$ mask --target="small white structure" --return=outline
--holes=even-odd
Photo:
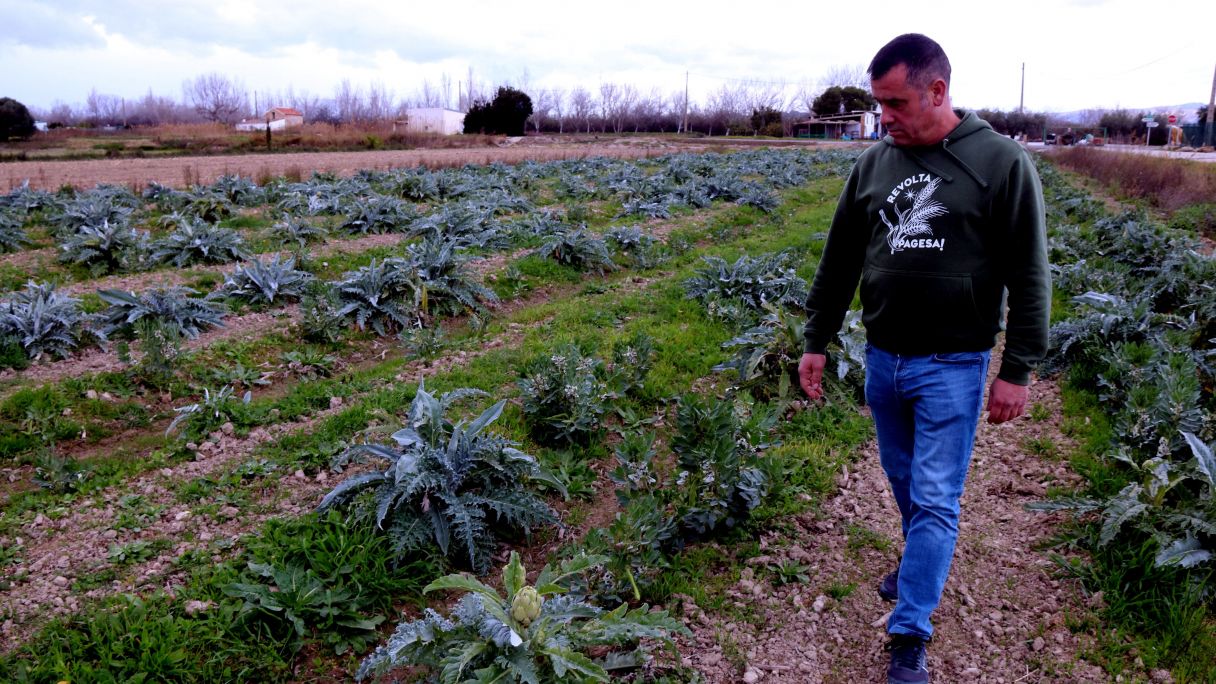
[[[274,132],[304,125],[304,115],[294,108],[278,107],[267,111],[261,118],[254,118],[244,119],[235,125],[237,130],[246,131],[264,131],[268,128]]]
[[[852,140],[879,138],[879,113],[872,111],[853,111],[846,114],[824,116],[794,123],[794,137],[803,137],[829,139],[841,139],[846,136]]]
[[[405,111],[405,129],[410,132],[423,133],[436,133],[446,135],[458,134],[463,132],[465,114],[459,111],[445,108],[410,108]]]

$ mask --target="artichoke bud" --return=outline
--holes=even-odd
[[[524,586],[514,597],[511,604],[511,617],[525,627],[539,616],[543,599],[533,586]]]

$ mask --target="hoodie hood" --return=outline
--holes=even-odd
[[[984,189],[989,188],[989,182],[952,150],[950,146],[956,146],[968,137],[985,130],[992,131],[990,124],[969,111],[954,110],[960,118],[958,125],[940,141],[934,145],[905,147],[896,145],[892,136],[888,135],[883,139],[884,143],[900,150],[916,161],[918,165],[943,179],[946,183],[951,183],[955,180],[952,174],[929,161],[930,157],[943,156],[977,182]]]

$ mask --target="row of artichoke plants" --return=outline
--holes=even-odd
[[[55,201],[58,195],[22,188],[0,198],[6,217],[37,215],[65,234],[64,259],[100,274],[163,263],[176,265],[219,263],[250,258],[239,233],[211,222],[228,214],[208,206],[254,206],[273,197],[286,218],[272,229],[273,240],[300,245],[317,238],[321,227],[300,217],[348,212],[342,225],[350,232],[401,232],[404,238],[420,238],[404,259],[388,260],[345,275],[333,288],[342,309],[361,328],[369,324],[380,333],[408,327],[422,316],[452,305],[474,309],[491,295],[466,276],[464,250],[504,249],[509,245],[541,241],[540,252],[565,263],[599,269],[614,267],[605,242],[554,211],[534,211],[531,202],[506,188],[537,189],[541,179],[556,176],[560,196],[572,198],[619,197],[626,203],[661,201],[666,206],[704,206],[719,198],[749,203],[748,196],[769,193],[760,205],[772,209],[772,188],[799,182],[838,160],[812,155],[783,155],[773,159],[754,155],[675,156],[661,161],[656,172],[628,162],[600,160],[476,168],[445,172],[418,170],[360,174],[347,180],[317,175],[310,183],[278,183],[262,188],[238,177],[223,177],[209,188],[185,192],[153,185],[138,199],[128,189],[105,185],[67,200]],[[27,358],[64,357],[80,345],[101,340],[115,328],[96,325],[97,319],[82,315],[74,299],[56,293],[52,284],[29,282],[24,290],[1,300],[0,342],[20,346]],[[293,261],[256,259],[230,273],[220,294],[251,303],[268,303],[299,297],[311,276],[295,269]],[[609,234],[621,250],[647,265],[662,259],[651,239],[639,230],[622,227]],[[129,225],[129,217],[146,200],[163,212],[157,221],[175,229],[156,241]],[[212,305],[185,301],[186,289],[171,288],[143,297],[180,310],[216,308]],[[408,202],[376,191],[394,192],[415,199],[449,202],[421,217]],[[503,222],[494,217],[503,211],[525,212],[515,221]],[[678,191],[695,186],[702,202],[689,200]],[[180,322],[174,312],[162,311],[162,320]],[[765,183],[739,178],[749,174],[765,178]]]
[[[361,677],[405,662],[432,666],[440,681],[605,681],[613,670],[636,669],[649,659],[648,638],[665,641],[684,628],[665,613],[637,605],[651,583],[686,544],[720,535],[743,524],[772,490],[775,465],[764,456],[777,413],[740,392],[722,399],[682,396],[674,409],[673,432],[664,449],[653,431],[622,429],[612,478],[621,509],[610,524],[568,549],[530,585],[516,555],[503,571],[502,594],[467,575],[452,575],[426,588],[469,591],[447,618],[429,611],[420,621],[408,621],[360,668]],[[321,510],[343,510],[348,524],[380,531],[401,560],[434,548],[456,565],[484,574],[490,570],[494,549],[543,527],[561,524],[542,492],[565,493],[569,481],[539,466],[539,461],[490,429],[505,407],[500,400],[469,422],[452,420],[449,407],[478,393],[460,390],[436,396],[419,386],[405,422],[388,443],[358,445],[338,455],[333,467],[360,470],[323,499]],[[596,350],[569,345],[537,357],[519,371],[521,406],[531,437],[538,444],[575,449],[603,442],[608,416],[642,387],[656,351],[650,338],[638,336],[617,344],[602,359]],[[455,241],[422,240],[404,258],[375,262],[321,292],[313,329],[322,329],[325,318],[387,333],[422,323],[425,316],[478,307],[488,299],[484,291],[453,295],[444,275],[464,283],[462,247]],[[690,296],[704,297],[758,325],[767,305],[797,301],[800,287],[780,257],[765,256],[758,268],[745,258],[733,269],[712,259],[689,287]],[[635,227],[610,232],[615,254],[594,236],[575,230],[549,234],[541,249],[551,257],[584,268],[613,268],[615,259],[644,260],[663,256],[654,239]],[[231,595],[245,600],[245,612],[301,623],[285,600],[297,596],[308,573],[297,566],[258,567],[256,581],[231,585]],[[352,616],[326,620],[343,645],[366,643],[377,623]],[[258,275],[224,289],[260,292],[269,278]],[[674,175],[704,171],[709,162],[683,158]],[[424,269],[425,255],[438,255],[453,268]],[[594,192],[584,183],[569,181],[571,192]],[[386,467],[369,470],[359,461],[380,460]],[[280,270],[293,271],[294,264],[279,262]],[[620,605],[611,611],[596,606]]]
[[[1111,419],[1112,441],[1103,459],[1118,476],[1096,487],[1089,495],[1063,497],[1036,507],[1045,510],[1067,509],[1096,515],[1095,547],[1153,545],[1155,566],[1184,570],[1171,576],[1180,581],[1199,580],[1211,596],[1213,574],[1202,572],[1216,561],[1216,370],[1216,259],[1197,237],[1170,230],[1139,210],[1110,216],[1101,204],[1071,186],[1053,167],[1044,165],[1039,169],[1051,200],[1051,260],[1056,288],[1071,297],[1071,313],[1051,329],[1051,352],[1043,368],[1047,372],[1069,371],[1074,383],[1092,393]]]
[[[767,499],[780,477],[781,465],[767,456],[777,419],[790,400],[783,383],[798,352],[787,348],[773,317],[785,322],[800,316],[807,284],[792,271],[792,252],[739,258],[733,265],[713,256],[684,284],[688,297],[706,303],[706,315],[749,327],[753,338],[768,336],[716,370],[735,370],[736,377],[723,397],[684,395],[676,402],[671,432],[664,440],[642,420],[622,421],[612,450],[615,466],[610,475],[619,509],[610,522],[563,549],[560,563],[545,568],[534,587],[523,585],[516,555],[502,574],[505,596],[469,576],[447,576],[427,588],[468,591],[447,617],[429,609],[421,619],[405,622],[358,670],[361,678],[406,663],[436,667],[439,681],[455,682],[471,670],[479,679],[503,676],[529,682],[527,673],[540,662],[544,672],[536,681],[603,681],[612,669],[636,668],[650,657],[637,640],[643,636],[669,641],[671,633],[687,631],[664,612],[647,612],[641,602],[684,546],[739,530]],[[375,456],[387,467],[351,477],[325,497],[320,508],[347,507],[353,519],[380,526],[404,548],[435,544],[478,573],[487,572],[489,554],[498,544],[559,520],[537,495],[520,492],[520,481],[566,493],[565,484],[532,458],[482,431],[502,413],[501,400],[468,424],[455,426],[440,417],[451,402],[471,394],[465,390],[435,398],[420,387],[406,426],[392,436],[393,445],[357,445],[339,458],[341,466],[360,456]],[[618,343],[605,359],[576,345],[564,345],[533,359],[518,371],[521,405],[533,441],[558,447],[586,447],[601,439],[614,401],[629,397],[643,385],[655,353],[652,341],[642,334]],[[604,641],[600,625],[578,628],[595,640],[569,643],[631,646],[585,662],[553,649],[566,642],[559,634],[574,628],[569,601],[577,602],[584,617],[620,620],[618,641]],[[842,377],[854,378],[858,371],[844,345],[833,348],[833,359]],[[564,579],[547,590],[565,600],[550,611],[544,584],[553,575]],[[855,325],[843,331],[849,344],[857,344]],[[605,614],[596,603],[620,606]],[[741,345],[734,339],[724,346],[730,351]]]
[[[741,154],[725,155],[674,155],[643,163],[598,158],[573,161],[482,166],[434,171],[419,168],[361,172],[348,178],[318,173],[307,181],[292,183],[280,178],[261,187],[241,176],[223,176],[211,185],[179,190],[152,183],[139,196],[124,186],[101,185],[86,191],[65,190],[53,193],[22,186],[0,197],[0,252],[20,250],[31,243],[26,226],[47,225],[63,262],[80,268],[92,276],[146,270],[169,264],[224,263],[248,257],[239,233],[217,224],[255,209],[278,220],[265,237],[275,243],[317,240],[328,228],[315,221],[322,218],[339,233],[351,235],[398,232],[416,235],[432,232],[441,224],[474,223],[486,227],[496,215],[532,213],[540,203],[615,200],[622,204],[622,215],[664,219],[680,208],[703,208],[715,201],[732,201],[772,210],[778,200],[772,190],[803,183],[827,153]]]

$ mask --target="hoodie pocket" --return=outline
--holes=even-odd
[[[872,267],[863,274],[861,289],[865,324],[876,340],[880,339],[904,349],[926,348],[933,350],[945,349],[973,338],[985,328],[978,311],[972,273],[940,273],[890,270]]]

